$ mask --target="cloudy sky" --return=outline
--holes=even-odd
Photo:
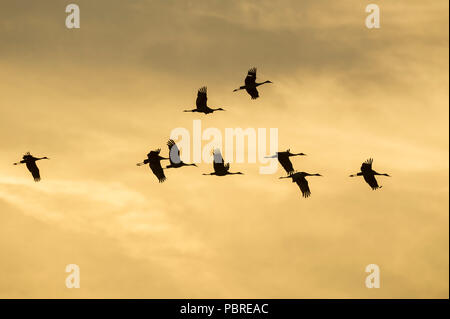
[[[267,0],[132,0],[74,0],[81,8],[81,28],[73,31],[65,27],[67,1],[0,1],[0,257],[0,297],[5,298],[232,298],[448,298],[449,294],[449,158],[448,1],[399,0],[395,1]],[[191,131],[194,119],[201,119],[203,128],[279,128],[279,149],[308,153],[306,157],[292,159],[295,169],[325,175],[309,178],[313,196],[303,200],[296,185],[278,178],[283,171],[261,176],[258,164],[232,164],[232,169],[246,172],[243,176],[212,177],[200,175],[212,171],[211,163],[167,172],[168,181],[160,185],[147,167],[136,167],[150,149],[161,148],[167,157],[166,142],[173,128],[183,127]],[[261,98],[252,102],[245,92],[232,93],[252,66],[258,66],[258,78],[275,82],[260,89]],[[373,156],[375,170],[393,175],[378,178],[383,188],[373,192],[361,178],[350,179],[347,175],[358,172],[362,161]],[[210,104],[228,110],[208,116],[180,111],[194,106],[197,88],[207,84]],[[52,160],[39,162],[43,181],[35,184],[25,167],[12,166],[26,151]],[[381,29],[371,31],[365,27],[365,6],[374,1],[381,9]],[[374,263],[381,267],[381,289],[365,288],[365,266]],[[81,269],[81,289],[65,288],[66,264],[78,264]]]

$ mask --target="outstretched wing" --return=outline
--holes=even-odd
[[[25,164],[32,175],[34,179],[35,182],[39,182],[41,180],[40,173],[40,172],[37,166],[35,161],[29,161]]]
[[[196,102],[196,105],[198,109],[203,109],[207,107],[207,87],[205,86],[203,87],[201,87],[198,91]]]
[[[363,174],[364,179],[369,185],[372,189],[373,190],[375,190],[382,187],[380,186],[379,186],[375,177],[373,173],[369,174]]]
[[[215,149],[213,153],[214,158],[213,165],[214,171],[217,172],[221,171],[225,169],[226,169],[222,155],[219,149]],[[229,164],[227,164],[228,166],[229,168]]]
[[[370,158],[364,162],[361,167],[361,172],[363,173],[372,172],[372,166],[373,160],[374,159]]]
[[[169,155],[170,163],[173,164],[178,164],[181,162],[180,157],[180,153],[179,149],[176,144],[171,138],[167,143],[167,145],[169,149]]]
[[[165,181],[166,179],[166,175],[165,177],[164,172],[159,160],[157,161],[150,161],[150,167],[153,173],[158,179],[159,182],[161,183]]]
[[[257,99],[259,97],[259,93],[257,89],[255,88],[257,87],[247,87],[246,89],[247,93],[251,96],[252,99]]]
[[[250,69],[249,68],[248,73],[245,79],[245,85],[248,86],[253,86],[255,85],[256,77],[256,71],[257,71],[256,67],[254,67]]]
[[[160,183],[164,182],[166,179],[163,169],[161,165],[159,156],[161,149],[157,149],[157,150],[152,151],[148,154],[149,164],[150,167],[153,173],[158,179]]]
[[[310,188],[309,187],[308,182],[305,177],[297,177],[296,179],[295,177],[295,181],[299,187],[302,193],[302,196],[305,198],[309,197],[311,194]]]
[[[285,170],[288,175],[294,173],[294,169],[291,161],[290,160],[288,156],[285,156],[278,154],[278,160],[281,165]]]

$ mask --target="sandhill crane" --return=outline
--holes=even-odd
[[[257,87],[267,83],[274,83],[270,81],[267,81],[259,83],[256,82],[256,75],[257,69],[258,68],[254,67],[250,69],[249,69],[247,75],[245,79],[245,85],[238,88],[233,91],[234,92],[245,89],[252,99],[256,99],[260,96],[258,92]]]
[[[197,112],[207,114],[213,113],[215,111],[226,111],[222,108],[216,108],[214,109],[207,106],[207,87],[205,86],[199,89],[197,94],[196,105],[196,109],[188,110],[184,110],[184,112]]]
[[[195,164],[187,164],[180,160],[180,152],[178,147],[175,142],[171,139],[167,142],[167,145],[169,149],[169,153],[170,165],[166,166],[166,168],[179,168],[183,166],[198,166]]]
[[[287,178],[292,178],[292,182],[296,182],[300,189],[302,193],[302,196],[305,198],[309,197],[311,194],[310,188],[309,187],[308,182],[305,177],[310,176],[323,176],[319,174],[311,174],[304,172],[298,172],[296,173],[288,175],[290,176],[280,177],[280,179]]]
[[[349,177],[362,176],[363,176],[365,181],[367,182],[372,189],[373,190],[375,190],[382,187],[383,186],[379,186],[375,177],[375,175],[386,176],[390,177],[390,175],[386,174],[382,174],[378,173],[372,169],[373,158],[370,158],[364,162],[361,167],[361,171],[356,174],[349,175],[351,176]]]
[[[142,162],[135,165],[140,166],[147,164],[149,164],[149,166],[153,173],[158,179],[160,183],[164,182],[166,179],[166,175],[165,177],[164,172],[160,162],[162,160],[167,160],[170,158],[166,158],[159,156],[161,149],[157,149],[157,150],[150,151],[147,155],[147,159],[146,159]]]
[[[213,163],[214,173],[204,174],[202,175],[214,175],[218,176],[233,175],[238,174],[243,175],[243,173],[239,172],[229,172],[230,165],[229,163],[225,164],[223,158],[219,149],[217,149],[213,151],[214,161]]]
[[[38,158],[37,158],[33,156],[28,152],[23,156],[23,158],[20,162],[14,163],[14,165],[25,164],[28,169],[31,173],[33,177],[35,182],[39,182],[41,180],[39,168],[37,167],[36,162],[37,161],[45,159],[50,159],[46,157]]]
[[[280,163],[287,173],[289,175],[293,173],[294,173],[293,165],[292,164],[289,158],[289,157],[296,156],[306,156],[306,154],[302,153],[291,153],[289,148],[287,151],[283,152],[277,152],[275,155],[271,156],[267,156],[264,158],[278,158],[279,163]]]

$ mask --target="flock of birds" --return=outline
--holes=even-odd
[[[186,166],[198,166],[195,164],[188,164],[183,162],[180,158],[180,151],[174,140],[169,140],[167,144],[169,151],[169,157],[164,157],[160,156],[161,149],[152,150],[147,154],[147,158],[143,161],[137,164],[137,166],[149,165],[150,169],[161,184],[167,179],[160,161],[169,160],[170,164],[165,167],[165,169],[174,168],[180,168]],[[286,172],[287,176],[280,177],[280,179],[291,178],[299,187],[303,197],[310,197],[311,193],[306,177],[315,176],[323,176],[317,173],[313,174],[305,172],[298,172],[294,170],[290,157],[307,155],[303,153],[291,153],[289,149],[283,152],[278,152],[274,155],[265,158],[277,158],[280,164]],[[389,176],[391,175],[378,173],[372,169],[373,158],[370,158],[362,164],[360,172],[351,175],[349,177],[362,176],[368,185],[374,190],[383,187],[379,186],[375,176]],[[242,172],[230,172],[230,163],[225,163],[219,148],[213,151],[214,162],[213,160],[213,172],[204,175],[226,176],[227,175],[242,175]],[[256,68],[251,68],[248,73],[245,79],[245,85],[238,88],[233,91],[245,90],[250,95],[251,99],[256,99],[260,96],[257,87],[267,83],[273,83],[270,81],[256,82]],[[218,111],[226,111],[222,108],[210,108],[207,104],[207,88],[203,87],[198,90],[196,102],[196,108],[191,110],[184,110],[184,112],[196,112],[208,114]],[[24,155],[22,160],[13,165],[25,164],[36,182],[41,180],[39,169],[35,163],[40,160],[47,160],[50,158],[44,157],[39,158],[32,156],[29,152]]]

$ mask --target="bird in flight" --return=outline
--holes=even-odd
[[[310,176],[323,176],[319,174],[311,174],[304,172],[297,172],[284,177],[280,177],[280,179],[287,178],[292,178],[292,182],[296,182],[299,187],[302,193],[302,196],[305,198],[309,197],[311,194],[310,188],[309,187],[308,182],[305,177]]]
[[[183,166],[197,166],[195,163],[191,164],[187,164],[180,160],[180,152],[178,147],[175,142],[171,139],[167,142],[167,145],[169,149],[169,153],[170,165],[166,166],[166,168],[179,168]]]
[[[378,173],[372,169],[373,158],[370,158],[364,162],[361,167],[361,171],[356,174],[349,175],[351,176],[349,177],[362,176],[369,186],[373,189],[371,190],[375,190],[382,187],[383,186],[379,186],[377,181],[375,177],[375,175],[386,176],[390,177],[390,175],[386,174],[382,174]]]
[[[28,169],[32,175],[34,179],[35,182],[39,182],[41,180],[39,168],[37,167],[36,162],[37,161],[45,159],[50,159],[46,157],[38,158],[37,158],[33,156],[28,152],[23,156],[23,158],[20,162],[14,163],[14,165],[25,164]]]
[[[157,150],[150,151],[147,155],[147,160],[146,158],[143,162],[135,164],[138,166],[149,164],[149,166],[153,173],[157,178],[160,183],[164,182],[166,179],[166,175],[165,177],[164,172],[160,162],[162,161],[160,160],[169,160],[169,158],[166,158],[159,156],[161,149],[157,149]]]
[[[279,163],[280,163],[287,173],[289,175],[293,173],[294,173],[294,169],[292,163],[289,158],[289,157],[296,156],[306,156],[306,154],[302,153],[291,153],[289,148],[287,151],[283,152],[277,152],[275,155],[271,156],[267,156],[264,158],[278,158]]]
[[[202,174],[205,175],[214,175],[218,176],[233,175],[240,174],[238,175],[243,175],[243,173],[241,172],[229,172],[230,165],[229,163],[225,164],[223,158],[219,149],[215,149],[213,152],[214,160],[213,164],[214,172],[207,174]]]
[[[251,99],[256,99],[259,97],[259,93],[257,89],[257,87],[267,83],[274,83],[272,82],[267,80],[267,81],[259,83],[256,82],[256,75],[257,69],[258,68],[254,67],[249,70],[247,75],[245,79],[245,85],[238,88],[233,91],[234,92],[245,89],[247,92],[251,97]]]
[[[207,88],[206,86],[199,88],[197,95],[196,104],[196,108],[191,110],[184,110],[184,112],[197,112],[201,113],[208,114],[212,113],[216,111],[226,111],[222,108],[211,108],[207,106]]]

